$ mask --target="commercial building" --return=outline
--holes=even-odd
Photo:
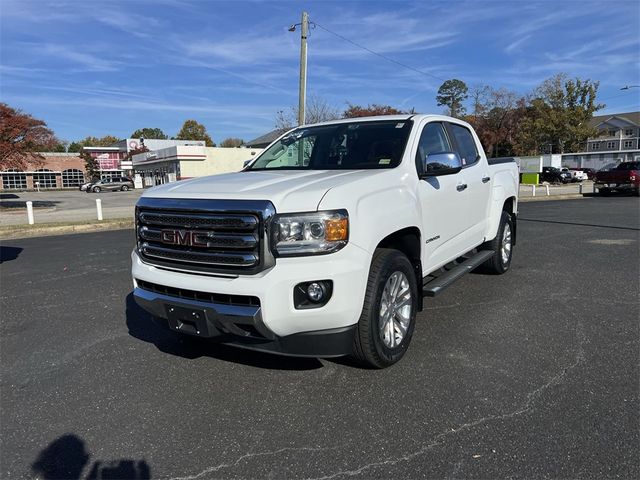
[[[594,116],[590,123],[599,133],[596,137],[588,139],[581,152],[563,154],[562,159],[563,166],[581,168],[593,168],[597,170],[615,165],[624,161],[640,160],[640,111],[606,115]]]
[[[133,168],[136,176],[141,176],[143,186],[152,186],[180,180],[190,178],[242,170],[245,162],[253,158],[263,150],[259,148],[231,148],[179,145],[138,154],[132,156]]]
[[[84,162],[77,154],[69,153],[55,153],[43,152],[31,161],[27,162],[27,166],[24,170],[10,169],[0,172],[0,184],[2,190],[52,189],[57,188],[76,188],[85,181],[85,167]]]

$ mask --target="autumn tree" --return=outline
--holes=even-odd
[[[520,126],[526,112],[524,99],[515,93],[504,88],[496,89],[489,86],[478,86],[471,91],[472,105],[472,113],[463,118],[472,124],[481,141],[486,153],[490,157],[515,155],[516,141]]]
[[[175,139],[186,140],[194,140],[205,141],[206,146],[212,147],[216,145],[215,144],[212,139],[207,132],[206,127],[195,120],[190,119],[185,121],[181,129],[176,136]]]
[[[221,147],[230,148],[236,148],[241,146],[245,143],[243,139],[232,137],[228,137],[230,138],[225,138],[220,144]]]
[[[305,124],[311,124],[334,120],[340,118],[340,114],[338,109],[330,104],[324,99],[315,94],[311,94],[307,99],[305,110]],[[278,111],[276,115],[275,128],[279,130],[288,130],[298,125],[298,106],[293,106],[286,110]]]
[[[40,164],[43,158],[35,152],[39,150],[52,150],[59,142],[52,131],[48,128],[44,122],[9,106],[5,103],[0,103],[0,171],[12,168],[23,170],[31,164]]]
[[[468,97],[468,87],[464,82],[458,79],[451,79],[445,81],[439,88],[436,96],[437,106],[446,106],[448,109],[448,114],[453,117],[460,117],[464,114],[466,110],[463,103]]]
[[[150,139],[168,139],[168,136],[159,128],[141,128],[143,129],[138,129],[131,134],[130,138],[134,138],[139,139],[139,138]]]
[[[567,151],[578,151],[581,145],[590,137],[595,136],[597,132],[589,123],[596,111],[605,106],[596,102],[599,82],[594,82],[588,79],[584,80],[578,78],[568,79],[566,74],[561,73],[546,80],[534,91],[532,98],[527,108],[527,113],[520,130],[519,141],[523,152],[533,154],[539,153],[542,145],[551,145],[551,153],[563,153]]]
[[[373,116],[394,115],[406,113],[394,107],[388,105],[370,104],[365,107],[348,103],[347,109],[343,112],[342,117],[345,118],[353,118],[369,116]]]

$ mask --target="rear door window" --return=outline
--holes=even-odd
[[[450,123],[449,126],[455,140],[457,146],[457,150],[462,160],[463,165],[470,165],[478,161],[479,157],[475,141],[469,129],[461,125]]]

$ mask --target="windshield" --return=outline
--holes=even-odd
[[[353,122],[331,125],[296,129],[275,143],[263,153],[245,170],[290,169],[318,170],[337,169],[375,169],[394,168],[400,164],[412,125],[410,120],[397,121]]]

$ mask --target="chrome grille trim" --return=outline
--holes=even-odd
[[[269,249],[268,234],[271,219],[275,213],[273,205],[267,201],[179,199],[169,199],[141,197],[136,206],[136,220],[137,252],[143,262],[162,268],[216,274],[255,274],[274,265],[275,260]],[[180,241],[176,241],[176,231],[183,235],[186,231],[188,239],[180,235]]]

